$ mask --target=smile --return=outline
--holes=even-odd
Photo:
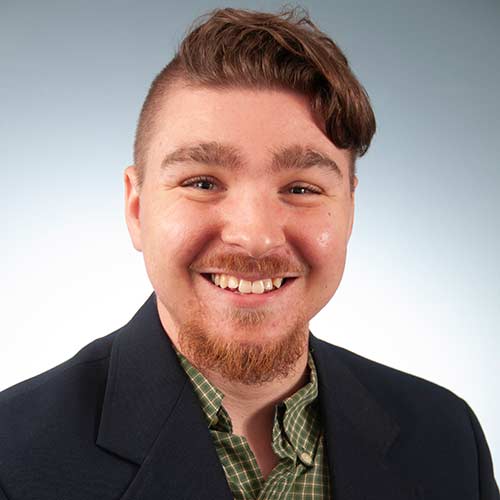
[[[204,279],[204,281],[210,284],[210,288],[217,292],[216,289],[224,295],[235,300],[238,305],[257,305],[267,303],[276,299],[288,290],[289,287],[296,281],[296,277],[276,278],[268,278],[260,280],[251,281],[235,278],[234,276],[213,274],[209,273],[202,273],[201,275]]]
[[[231,291],[237,291],[242,294],[259,294],[268,293],[274,289],[278,289],[286,282],[286,278],[281,277],[260,279],[253,281],[238,278],[234,276],[225,274],[211,274],[210,277],[211,281],[217,286],[223,289],[227,289]]]

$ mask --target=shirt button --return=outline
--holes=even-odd
[[[307,465],[311,465],[313,461],[311,456],[309,453],[305,452],[301,452],[300,455],[300,457],[301,461]]]

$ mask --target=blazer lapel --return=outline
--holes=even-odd
[[[310,343],[318,372],[320,405],[332,486],[333,498],[337,500],[415,500],[422,497],[420,488],[404,476],[397,463],[391,463],[387,456],[400,431],[398,424],[381,408],[336,352],[335,348],[311,335]]]
[[[228,486],[198,400],[182,368],[158,317],[154,293],[128,324],[117,332],[113,344],[105,393],[96,444],[117,456],[137,464],[138,472],[120,500],[163,500],[167,498],[198,500],[232,500],[232,495]],[[311,336],[311,345],[318,372],[321,410],[334,500],[417,500],[420,490],[407,479],[395,463],[387,460],[387,454],[399,433],[399,426],[378,404],[351,371],[341,360],[334,347]]]
[[[228,486],[199,403],[188,379],[179,364],[175,353],[158,317],[154,293],[134,317],[131,322],[118,332],[113,343],[107,383],[97,439],[97,445],[139,466],[139,470],[121,500],[165,500],[165,498],[210,500],[216,499],[229,500],[233,498]]]
[[[176,405],[134,480],[121,500],[164,500],[168,498],[196,500],[233,500],[204,418],[195,395],[190,384],[185,382]]]

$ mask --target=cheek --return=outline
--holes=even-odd
[[[319,248],[323,249],[327,249],[329,246],[331,242],[332,238],[332,233],[331,228],[328,228],[321,232],[317,238],[317,244]]]
[[[205,210],[180,203],[175,203],[165,207],[161,206],[153,207],[150,211],[143,214],[142,228],[143,232],[143,251],[146,264],[153,272],[169,272],[173,274],[186,269],[203,247],[212,232],[210,218]]]
[[[319,218],[301,223],[301,232],[296,234],[295,244],[310,267],[309,279],[307,284],[319,303],[325,305],[338,288],[345,266],[347,242],[345,224],[335,219],[332,215]]]
[[[345,224],[339,220],[335,220],[333,213],[329,212],[330,215],[326,215],[320,218],[316,217],[309,219],[301,218],[300,223],[295,226],[295,240],[297,245],[306,261],[311,267],[311,271],[318,269],[322,269],[333,266],[338,259],[344,257],[347,240],[346,237]]]
[[[342,275],[345,264],[346,250],[346,239],[343,231],[335,231],[335,228],[329,227],[325,227],[317,236],[315,240],[315,262],[317,262],[317,270],[321,275],[323,281],[326,277],[325,288],[333,286],[335,290]]]

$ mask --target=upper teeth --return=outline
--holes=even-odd
[[[239,293],[250,293],[261,294],[274,288],[272,287],[279,288],[283,282],[283,278],[271,278],[252,281],[243,280],[230,275],[222,274],[211,274],[211,279],[214,284],[222,288],[238,289]]]

